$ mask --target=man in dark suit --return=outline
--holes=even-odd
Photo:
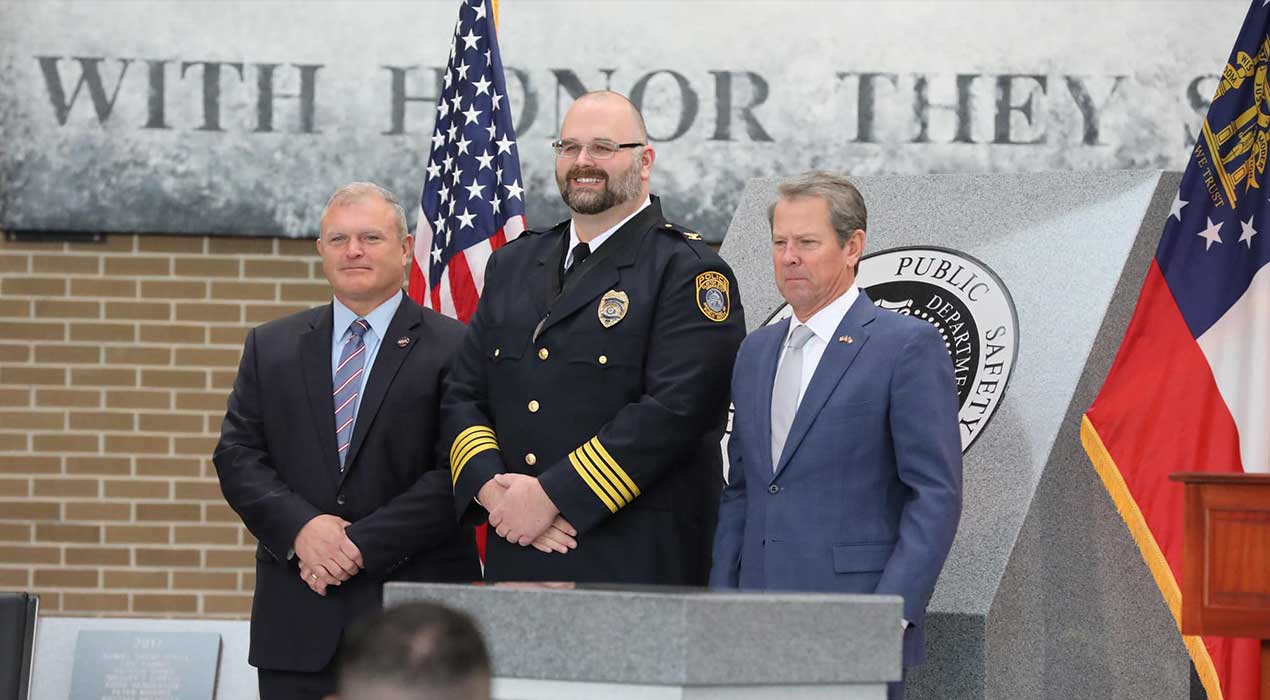
[[[726,418],[728,377],[745,325],[732,271],[696,234],[664,219],[659,200],[648,192],[655,157],[638,110],[621,94],[600,92],[580,96],[568,111],[555,146],[557,183],[573,217],[546,231],[527,232],[493,254],[485,270],[485,289],[445,393],[444,417],[458,516],[473,521],[488,516],[493,532],[486,554],[486,579],[703,585],[708,577],[710,544],[722,479],[720,441]]]
[[[332,303],[261,325],[248,334],[214,460],[224,495],[258,541],[249,662],[258,668],[262,700],[321,698],[335,690],[332,666],[343,631],[353,619],[379,609],[385,580],[469,581],[481,578],[471,531],[456,527],[444,454],[437,441],[439,395],[446,368],[463,335],[463,325],[417,306],[402,293],[403,266],[410,262],[412,237],[407,233],[404,213],[392,194],[370,183],[353,183],[334,193],[323,214],[317,248],[335,296]]]
[[[876,308],[854,281],[865,241],[866,209],[858,190],[843,177],[827,173],[810,173],[782,183],[770,213],[772,252],[777,287],[793,309],[794,318],[755,331],[741,344],[731,385],[735,410],[729,446],[729,483],[722,494],[710,584],[719,587],[797,591],[892,594],[903,596],[904,666],[922,661],[925,609],[952,542],[960,517],[962,468],[953,367],[938,331],[923,321]],[[902,682],[891,684],[890,698],[902,696]]]

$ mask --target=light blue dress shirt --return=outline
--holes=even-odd
[[[387,331],[389,324],[400,306],[404,294],[399,292],[377,307],[364,317],[370,325],[370,329],[362,336],[365,347],[365,368],[362,374],[355,404],[354,416],[359,409],[364,390],[382,341]],[[331,362],[331,370],[333,379],[344,347],[349,335],[348,328],[359,316],[336,298],[333,301],[334,316],[333,320]]]

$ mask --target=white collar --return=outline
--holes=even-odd
[[[601,233],[588,242],[591,253],[595,253],[602,244],[631,219],[651,204],[651,197],[646,197],[642,206],[610,228]],[[564,266],[566,269],[572,265],[573,250],[581,242],[578,236],[575,223],[571,218],[570,223],[570,238]]]
[[[859,296],[859,290],[854,281],[845,292],[816,313],[804,323],[799,321],[796,316],[791,315],[789,328],[787,332],[786,341],[788,341],[789,335],[798,325],[806,325],[818,339],[827,344],[833,337],[843,318]]]

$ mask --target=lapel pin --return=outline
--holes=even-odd
[[[411,340],[407,337],[402,337],[397,340],[397,346],[403,348],[407,347]]]
[[[852,337],[848,335],[838,337],[838,342],[848,344],[852,344],[854,341]]]

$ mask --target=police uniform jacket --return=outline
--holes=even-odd
[[[528,232],[493,254],[487,265],[484,291],[449,380],[443,402],[443,432],[450,445],[451,473],[459,518],[474,520],[488,515],[474,500],[482,486],[501,471],[536,476],[549,497],[578,532],[578,548],[565,554],[544,553],[489,535],[485,573],[488,580],[545,580],[702,585],[708,576],[709,551],[722,483],[720,440],[726,420],[730,372],[745,326],[733,271],[697,235],[665,221],[655,199],[572,271],[561,289],[560,271],[569,238],[568,220],[544,232]]]

